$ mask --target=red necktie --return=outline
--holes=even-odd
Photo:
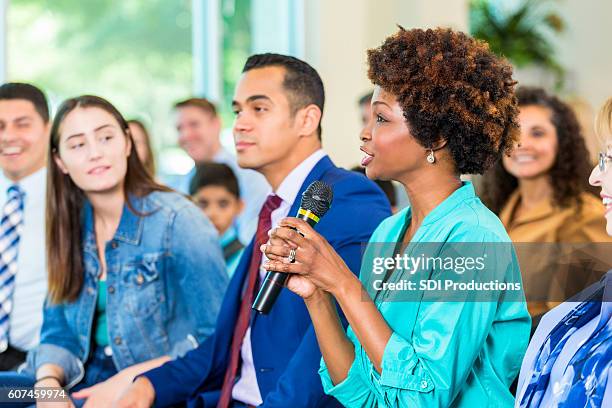
[[[230,404],[232,391],[236,377],[242,343],[249,325],[250,318],[255,289],[259,278],[259,271],[262,258],[262,254],[260,250],[260,246],[268,241],[268,232],[271,228],[271,213],[280,206],[282,199],[275,195],[269,195],[266,200],[260,212],[251,261],[247,278],[248,282],[244,293],[242,299],[238,316],[233,335],[230,353],[230,361],[227,369],[225,375],[220,398],[217,408],[228,408]]]

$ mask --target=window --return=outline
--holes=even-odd
[[[0,29],[6,34],[4,43],[0,43],[0,70],[0,80],[31,82],[46,91],[53,111],[66,98],[83,94],[96,94],[109,100],[128,118],[140,118],[149,128],[158,160],[158,168],[162,175],[185,174],[194,164],[177,145],[172,113],[172,103],[192,95],[205,96],[217,103],[226,129],[232,124],[231,99],[245,59],[253,52],[279,52],[302,56],[303,0],[87,0],[0,0]],[[225,131],[222,140],[227,147],[234,148],[229,131]]]
[[[41,87],[47,94],[53,109],[66,98],[86,93],[99,95],[111,101],[127,118],[140,117],[151,130],[156,150],[175,145],[175,133],[170,110],[173,102],[190,94],[192,90],[191,0],[130,0],[114,1],[92,0],[85,3],[80,0],[21,0],[9,2],[7,13],[7,80],[31,82]]]

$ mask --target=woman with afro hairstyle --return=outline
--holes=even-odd
[[[574,258],[571,243],[610,242],[610,236],[606,235],[605,220],[600,215],[605,211],[602,202],[588,191],[587,179],[591,168],[587,149],[577,117],[568,105],[541,88],[521,87],[518,92],[520,136],[518,144],[510,155],[505,155],[483,178],[483,201],[500,217],[519,253],[529,311],[533,319],[534,328],[542,315],[559,302],[583,289],[590,282],[589,273],[573,261],[571,271],[567,259]],[[590,265],[600,257],[591,255],[587,261]],[[594,246],[589,246],[588,253],[598,249]],[[584,253],[586,249],[582,244],[579,249]],[[558,253],[567,253],[563,258]]]
[[[411,206],[383,221],[373,234],[365,252],[359,279],[354,276],[329,244],[306,223],[289,217],[270,233],[270,240],[260,248],[270,259],[263,265],[266,269],[290,273],[288,288],[303,298],[310,313],[323,358],[320,374],[325,392],[337,398],[345,407],[467,407],[484,406],[509,407],[514,404],[509,388],[517,373],[528,341],[530,322],[520,284],[520,274],[508,235],[499,219],[480,202],[470,182],[461,182],[460,174],[485,172],[514,144],[519,130],[515,119],[518,113],[510,64],[492,54],[486,44],[449,29],[401,30],[385,40],[381,47],[368,51],[369,77],[375,86],[371,116],[361,135],[364,167],[369,178],[400,181],[409,196]],[[461,280],[461,276],[475,277],[459,267],[435,265],[435,259],[460,260],[453,253],[464,254],[466,249],[478,255],[490,267],[483,276],[495,278],[495,287],[477,294],[458,291],[428,291],[423,284]],[[418,258],[434,249],[434,263],[411,268],[396,259]],[[350,325],[346,333],[337,314],[336,300]]]

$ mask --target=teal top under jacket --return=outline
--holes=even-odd
[[[95,342],[97,346],[104,347],[108,346],[110,342],[107,325],[106,305],[107,303],[107,289],[106,280],[98,280],[98,297],[96,303],[96,313],[94,333]]]
[[[518,263],[510,240],[501,222],[477,197],[470,181],[465,183],[427,215],[404,252],[399,254],[397,245],[412,217],[409,207],[382,222],[373,234],[365,251],[360,279],[393,332],[384,351],[379,375],[350,327],[347,333],[355,348],[355,359],[345,380],[335,386],[331,381],[325,363],[321,361],[320,374],[325,392],[335,397],[346,407],[511,407],[515,403],[509,388],[519,370],[528,343],[531,323],[525,302]],[[441,260],[452,262],[443,266],[434,262],[418,268],[392,266],[381,272],[376,258],[405,254],[414,258],[433,258],[434,253]],[[478,282],[473,292],[452,285],[449,290],[433,290],[437,281],[444,289],[448,280],[454,283]],[[466,253],[479,259],[484,269],[464,273]],[[420,287],[421,282],[434,282],[434,287]],[[469,263],[472,267],[479,265],[477,260]],[[388,285],[382,288],[383,281]]]

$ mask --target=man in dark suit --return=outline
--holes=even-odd
[[[286,216],[296,214],[302,193],[314,180],[322,180],[332,186],[334,197],[331,208],[318,224],[317,229],[338,252],[354,273],[358,273],[361,261],[361,245],[366,242],[380,221],[391,214],[389,205],[382,191],[372,182],[360,175],[336,167],[321,148],[321,130],[320,123],[324,102],[323,84],[317,72],[305,62],[292,57],[274,54],[252,55],[247,61],[236,89],[233,104],[235,114],[234,133],[239,166],[261,172],[273,188],[260,212],[257,233],[245,251],[227,290],[218,319],[215,333],[197,348],[183,357],[146,373],[137,379],[119,403],[120,407],[170,406],[183,403],[190,407],[339,407],[339,402],[323,393],[318,371],[321,356],[308,312],[300,297],[284,289],[269,315],[259,315],[251,310],[251,304],[265,273],[260,246],[268,240],[267,232]]]

